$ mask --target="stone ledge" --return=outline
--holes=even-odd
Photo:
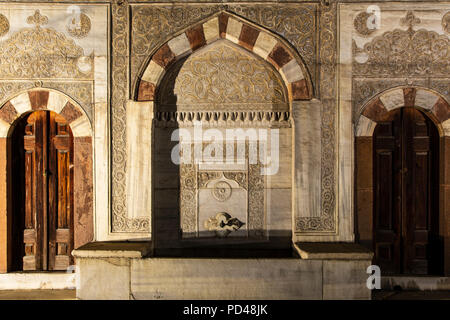
[[[75,289],[76,283],[76,273],[58,272],[11,272],[13,273],[0,274],[0,290],[37,290],[41,289],[52,290],[71,289]]]
[[[294,247],[302,259],[317,260],[371,260],[373,257],[373,252],[359,244],[353,243],[315,243],[297,242],[299,243],[294,243]]]
[[[77,258],[140,258],[144,257],[151,252],[151,242],[93,242],[85,245],[77,249],[72,251],[72,255]]]

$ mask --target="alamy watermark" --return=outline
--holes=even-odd
[[[171,140],[180,142],[174,146],[171,152],[171,160],[175,164],[231,165],[236,165],[251,164],[262,164],[261,171],[261,175],[276,175],[279,169],[279,129],[249,128],[229,128],[221,130],[214,128],[203,129],[200,121],[194,122],[193,130],[186,128],[175,129],[172,133]]]
[[[371,265],[367,268],[366,273],[370,274],[370,275],[367,280],[366,283],[367,288],[371,290],[376,289],[381,289],[381,271],[379,266],[377,265]]]

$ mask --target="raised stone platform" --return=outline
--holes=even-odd
[[[120,243],[110,244],[99,243],[89,245],[76,250],[72,253],[77,259],[77,274],[79,278],[77,286],[77,298],[86,299],[230,299],[371,299],[371,291],[366,286],[367,275],[366,270],[371,263],[370,255],[361,256],[357,259],[342,259],[329,257],[329,259],[303,259],[299,257],[283,258],[165,258],[148,256],[149,250],[145,244],[128,244],[122,247]]]

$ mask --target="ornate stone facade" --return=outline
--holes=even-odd
[[[450,41],[447,35],[421,27],[420,13],[412,11],[406,11],[403,17],[397,17],[398,21],[402,28],[397,28],[391,31],[387,31],[374,37],[361,48],[353,40],[353,88],[355,92],[354,105],[354,112],[356,116],[362,105],[370,98],[386,89],[398,86],[410,85],[428,87],[437,91],[450,99],[450,94],[447,77],[450,71]],[[446,14],[441,18],[443,31],[446,19]]]
[[[60,0],[22,5],[28,2],[0,3],[0,106],[17,94],[36,89],[54,90],[65,94],[82,108],[94,131],[93,143],[96,233],[98,240],[152,239],[157,208],[175,220],[184,233],[199,233],[207,221],[229,221],[234,218],[244,224],[224,238],[234,238],[247,231],[249,237],[264,239],[276,228],[289,233],[293,241],[354,241],[353,171],[353,140],[356,134],[374,126],[373,109],[364,109],[383,95],[408,89],[425,96],[428,91],[450,102],[450,12],[447,3],[439,3],[432,9],[428,3],[408,2],[403,6],[385,2],[377,4],[369,11],[369,4],[336,0],[303,2],[254,1],[246,2],[200,1],[177,2],[169,1],[87,1],[74,10],[70,1]],[[248,164],[245,168],[229,170],[202,168],[197,164],[182,164],[176,171],[174,182],[163,176],[154,176],[154,167],[169,161],[170,151],[163,156],[154,153],[159,131],[167,145],[157,146],[162,150],[173,144],[167,133],[177,129],[194,130],[196,121],[209,129],[225,130],[231,128],[280,130],[280,174],[270,178],[260,174],[262,163]],[[203,215],[199,207],[199,195],[224,204],[242,191],[245,216],[222,210]],[[445,134],[450,126],[441,102],[430,107]],[[154,189],[160,185],[162,189],[178,190],[170,206]],[[280,214],[273,219],[266,213],[269,209]]]

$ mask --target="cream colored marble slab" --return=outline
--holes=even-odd
[[[285,236],[291,232],[292,228],[292,192],[291,188],[280,188],[272,189],[270,188],[266,190],[266,195],[267,203],[266,212],[267,227],[270,235],[275,236]]]
[[[78,258],[76,262],[77,264],[77,298],[84,299],[107,300],[111,299],[118,300],[129,300],[130,296],[129,283],[130,283],[129,260],[124,258],[100,259]]]
[[[442,123],[442,126],[444,131],[444,135],[446,136],[450,136],[450,119],[447,120]]]
[[[339,93],[338,100],[337,129],[336,136],[337,140],[336,147],[337,164],[335,177],[336,211],[334,213],[336,221],[336,238],[340,241],[354,241],[354,222],[353,189],[354,179],[353,175],[354,169],[353,165],[354,147],[354,127],[352,115],[352,64],[348,61],[349,55],[348,51],[352,50],[351,32],[349,32],[349,25],[353,25],[353,22],[344,11],[340,13],[339,38],[339,53],[339,80],[337,89]],[[335,241],[331,236],[327,241]]]
[[[361,114],[358,120],[357,126],[356,129],[356,136],[360,137],[365,136],[372,136],[372,135],[377,124],[377,123]]]
[[[387,110],[389,111],[396,108],[402,107],[405,106],[403,89],[394,89],[396,90],[389,91],[384,94],[381,95],[380,98],[381,101]]]
[[[264,32],[260,32],[254,46],[253,51],[264,59],[266,59],[274,47],[277,42],[275,38]]]
[[[74,137],[85,137],[92,136],[92,131],[90,122],[87,116],[85,115],[84,115],[79,118],[73,121],[70,125]]]
[[[183,33],[178,36],[172,39],[168,42],[168,45],[171,50],[175,55],[177,57],[187,52],[191,51],[190,43],[185,33]]]
[[[344,261],[336,260],[327,260],[323,261],[323,299],[328,300],[371,300],[371,290],[367,288],[366,284],[368,276],[366,272],[367,268],[372,264],[370,259],[365,260]]]
[[[94,59],[94,89],[95,103],[103,103],[107,102],[108,98],[108,79],[107,75],[108,71],[108,60],[106,56],[96,56]]]
[[[428,91],[420,89],[416,90],[415,106],[423,108],[427,110],[428,110],[432,109],[434,105],[435,105],[439,98],[437,95]]]
[[[74,289],[76,284],[75,277],[76,279],[76,273],[32,272],[33,273],[20,272],[22,273],[14,272],[12,273],[0,274],[0,290],[51,290]]]
[[[164,72],[164,69],[159,65],[152,60],[149,64],[144,73],[142,77],[142,79],[151,83],[158,84],[158,82]]]
[[[57,92],[51,91],[49,91],[49,96],[48,100],[47,109],[53,111],[59,114],[66,104],[67,104],[68,100],[64,95]]]
[[[226,39],[227,39],[235,43],[239,43],[239,39],[241,31],[243,24],[235,19],[229,17],[226,32]]]
[[[11,103],[15,108],[19,114],[19,115],[26,112],[31,110],[31,103],[29,97],[28,92],[25,92],[10,100]]]
[[[95,106],[95,120],[94,124],[95,132],[95,136],[93,143],[95,154],[95,170],[94,168],[95,178],[94,184],[95,192],[95,241],[102,241],[109,240],[108,236],[109,230],[109,215],[110,211],[109,196],[109,144],[106,142],[109,141],[109,135],[108,118],[107,114],[108,110],[108,103],[97,103]]]
[[[203,26],[204,34],[207,45],[208,44],[220,38],[219,31],[219,24],[218,17],[216,17],[204,23]]]
[[[322,261],[317,261],[294,259],[285,259],[281,258],[275,259],[175,259],[153,258],[151,259],[135,259],[131,261],[131,292],[136,299],[262,299],[321,299],[322,291]]]
[[[300,66],[295,59],[293,59],[281,68],[281,72],[290,83],[304,79],[304,76],[302,70]]]
[[[295,189],[294,193],[295,209],[295,216],[302,217],[313,217],[320,216],[321,212],[321,135],[321,103],[315,99],[312,101],[294,102],[293,109],[293,113],[295,125],[294,150],[294,183]]]
[[[10,124],[5,121],[1,119],[0,120],[0,138],[6,138],[8,135],[9,130],[11,126]]]
[[[151,201],[152,191],[151,166],[152,156],[151,158],[152,126],[153,102],[138,102],[130,101],[127,106],[127,171],[126,183],[127,187],[127,204],[128,218],[132,219],[139,217],[151,217]]]

